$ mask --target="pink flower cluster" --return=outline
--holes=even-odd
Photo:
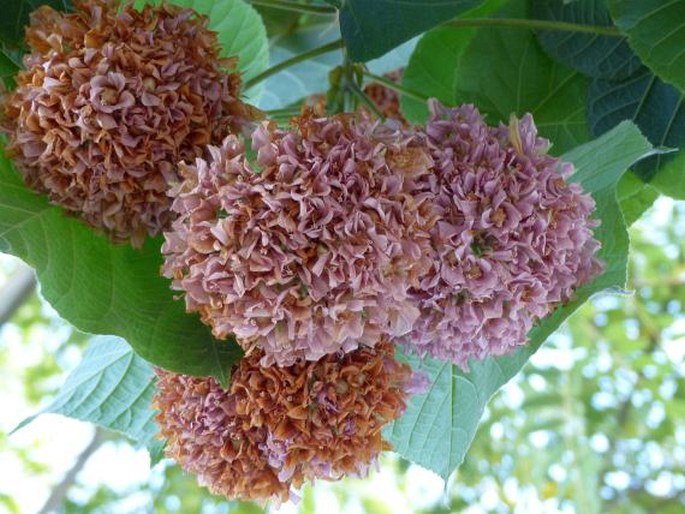
[[[594,201],[576,184],[566,182],[574,167],[546,154],[550,142],[538,137],[532,117],[528,114],[520,120],[513,118],[509,126],[488,127],[476,108],[470,105],[449,109],[431,101],[431,117],[425,129],[427,147],[434,162],[432,173],[421,177],[416,186],[415,195],[429,194],[437,222],[430,229],[432,248],[431,267],[411,293],[422,313],[404,342],[413,351],[453,362],[467,369],[469,358],[481,359],[510,352],[526,342],[528,333],[536,320],[551,312],[555,306],[571,298],[575,289],[598,274],[602,267],[595,255],[600,245],[593,237],[592,229],[599,223],[589,217],[595,209]]]
[[[257,346],[266,353],[262,364],[292,365],[299,357],[313,361],[339,350],[350,351],[361,345],[371,347],[383,336],[399,337],[410,332],[420,312],[409,296],[410,286],[418,286],[418,276],[427,269],[428,237],[424,230],[423,208],[410,190],[417,175],[425,174],[431,161],[416,139],[367,119],[341,115],[331,118],[301,117],[295,130],[282,130],[266,122],[254,132],[251,145],[257,160],[250,161],[237,137],[228,137],[221,148],[209,146],[210,160],[197,159],[194,164],[180,165],[180,175],[186,180],[169,193],[175,197],[172,208],[178,215],[162,249],[167,259],[162,272],[173,280],[173,288],[185,291],[187,310],[199,312],[218,338],[234,333],[244,349]]]
[[[252,136],[252,161],[237,138],[228,137],[221,148],[209,146],[210,159],[180,166],[183,182],[171,191],[177,219],[166,236],[164,274],[173,279],[173,288],[184,291],[188,310],[200,313],[219,338],[233,333],[247,351],[256,347],[264,352],[263,365],[290,365],[302,358],[313,361],[339,350],[347,352],[361,346],[373,347],[382,337],[390,337],[416,353],[451,361],[467,369],[469,359],[504,354],[523,344],[534,322],[574,295],[572,291],[602,270],[595,254],[600,246],[592,235],[594,202],[578,185],[565,181],[573,166],[547,155],[548,142],[539,138],[530,115],[507,126],[489,127],[472,105],[448,109],[432,101],[432,116],[425,129],[405,130],[375,123],[362,115],[315,118],[310,115],[294,120],[291,131],[264,122]]]

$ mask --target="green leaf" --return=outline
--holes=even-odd
[[[108,429],[119,432],[148,448],[153,466],[163,457],[164,442],[155,438],[159,428],[154,420],[155,414],[150,404],[155,391],[155,375],[150,364],[138,356],[125,341],[115,337],[100,336],[92,338],[81,362],[69,375],[53,402],[38,413],[22,421],[15,431],[25,426],[41,414],[48,413],[59,414],[84,421],[91,422]]]
[[[460,58],[475,33],[475,29],[459,30],[453,27],[438,27],[425,34],[419,41],[410,59],[402,79],[402,85],[411,91],[415,91],[427,97],[432,97],[436,98],[446,105],[454,105],[456,101],[455,96],[455,71],[458,67]],[[427,103],[401,94],[400,101],[402,113],[410,123],[424,123],[428,116]]]
[[[588,80],[582,74],[554,61],[548,57],[539,45],[533,31],[516,28],[484,27],[479,30],[461,57],[456,72],[456,92],[455,99],[457,103],[474,103],[482,113],[488,114],[490,123],[507,122],[512,113],[519,115],[528,112],[532,113],[541,135],[554,142],[554,152],[560,153],[576,146],[590,138],[585,117],[585,102]],[[508,7],[504,14],[516,17],[522,16],[522,8],[515,4]]]
[[[641,217],[644,212],[654,203],[659,196],[659,192],[649,185],[645,183],[635,174],[631,172],[623,175],[617,187],[617,196],[626,225],[630,226]]]
[[[538,32],[539,41],[546,52],[557,61],[593,77],[615,80],[627,78],[642,66],[641,62],[628,45],[625,36],[617,37],[594,34],[544,30]],[[613,26],[606,0],[588,0],[565,2],[557,0],[530,0],[531,18],[596,26]]]
[[[683,108],[683,95],[674,87],[663,82],[645,67],[639,72],[624,81],[611,81],[595,79],[588,90],[587,111],[588,120],[592,134],[598,136],[624,120],[630,120],[636,123],[653,145],[661,147],[678,148],[685,145],[685,108]],[[660,154],[639,163],[633,170],[644,180],[648,181],[658,174],[664,165],[676,155],[673,154]]]
[[[623,173],[637,160],[650,153],[652,147],[631,122],[624,122],[606,134],[567,153],[563,158],[574,163],[577,170],[571,179],[581,183],[586,191],[591,192],[597,204],[597,216],[603,221],[594,234],[603,243],[599,256],[605,263],[605,271],[592,282],[578,289],[576,298],[543,319],[529,333],[529,344],[510,355],[472,363],[470,372],[465,373],[456,366],[428,358],[420,362],[414,357],[409,358],[413,365],[429,373],[432,383],[430,390],[411,399],[404,415],[386,430],[386,434],[399,454],[447,478],[454,469],[462,463],[489,398],[518,372],[537,349],[558,326],[593,294],[606,289],[617,289],[625,287],[628,246],[628,236],[616,197],[616,186]]]
[[[242,0],[223,0],[219,2],[212,0],[171,0],[171,4],[193,9],[199,13],[207,16],[209,20],[208,28],[218,33],[218,39],[222,49],[221,56],[225,57],[238,56],[238,68],[242,73],[244,83],[266,69],[269,63],[268,41],[265,28],[260,15],[254,8]],[[156,5],[162,4],[161,0],[137,0],[133,3],[137,9],[147,4]],[[256,96],[257,90],[253,88],[247,95]]]
[[[609,0],[610,9],[616,25],[629,36],[629,43],[645,64],[663,80],[676,86],[681,92],[685,92],[685,0]]]
[[[482,0],[355,0],[345,0],[340,3],[340,20],[341,32],[346,44],[350,58],[354,61],[366,61],[381,56],[396,46],[429,29],[461,14],[481,4]]]
[[[4,155],[0,139],[0,250],[19,257],[36,269],[42,293],[61,316],[83,331],[98,334],[120,335],[146,360],[165,369],[193,375],[212,375],[225,384],[232,365],[242,355],[235,341],[217,341],[196,316],[187,315],[182,302],[174,299],[167,280],[158,275],[162,260],[159,249],[162,241],[158,238],[147,242],[142,250],[135,250],[128,245],[115,245],[77,219],[66,216],[61,208],[49,204],[46,198],[28,189],[8,158]]]
[[[21,48],[24,46],[25,28],[29,23],[29,16],[32,11],[43,5],[48,5],[59,11],[67,11],[71,10],[71,0],[12,0],[7,2],[3,2],[3,10],[0,20],[0,45],[12,48]]]
[[[433,97],[450,106],[456,103],[455,93],[456,73],[459,68],[459,60],[476,32],[476,28],[460,28],[446,26],[433,29],[422,36],[409,60],[402,79],[403,86],[428,98]],[[424,123],[428,116],[427,103],[405,95],[400,95],[401,110],[406,119],[412,123]],[[459,18],[485,17],[502,8],[507,0],[488,0],[480,6],[464,14]]]

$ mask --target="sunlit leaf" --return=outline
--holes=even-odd
[[[456,81],[459,70],[459,60],[477,31],[475,28],[446,26],[434,28],[422,36],[409,60],[401,83],[409,90],[420,94],[426,98],[433,97],[450,106],[456,104]],[[406,119],[413,123],[424,123],[428,115],[427,102],[403,94],[400,98],[402,112]],[[487,17],[500,9],[506,4],[506,0],[489,0],[464,14],[461,18]]]
[[[21,428],[41,414],[48,413],[59,414],[95,424],[124,434],[149,450],[152,464],[156,463],[162,457],[164,442],[155,438],[158,429],[150,403],[155,390],[155,375],[150,364],[141,358],[121,338],[101,336],[92,339],[80,363],[68,377],[52,403],[35,415],[23,421],[17,429]]]
[[[625,173],[619,182],[617,189],[617,197],[627,226],[631,225],[640,218],[643,213],[654,203],[659,196],[658,191],[638,178],[634,173]]]
[[[558,154],[568,150],[589,139],[589,134],[585,117],[585,102],[588,80],[584,75],[552,60],[541,48],[533,31],[518,28],[484,27],[479,30],[459,60],[455,83],[457,103],[474,103],[482,113],[488,114],[489,123],[507,122],[512,113],[520,116],[527,112],[532,113],[540,134],[554,142],[553,151]],[[501,15],[519,17],[523,15],[521,4],[514,2]]]
[[[455,72],[458,68],[459,61],[468,44],[475,33],[474,29],[459,30],[453,27],[438,27],[425,34],[419,41],[410,59],[402,79],[403,86],[424,96],[436,98],[446,105],[452,105],[456,102],[455,93]],[[402,94],[400,99],[402,112],[406,119],[413,123],[424,123],[428,115],[428,110],[426,102]]]

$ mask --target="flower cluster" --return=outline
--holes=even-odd
[[[187,310],[199,312],[218,338],[234,334],[245,349],[257,346],[264,351],[263,364],[291,365],[299,358],[315,360],[339,350],[350,351],[360,346],[374,346],[382,336],[398,337],[410,332],[419,313],[408,292],[428,266],[428,236],[425,231],[427,206],[411,192],[417,177],[427,172],[430,159],[415,137],[361,117],[340,115],[332,118],[301,117],[293,130],[283,130],[265,122],[252,135],[252,149],[256,154],[256,162],[249,161],[241,141],[229,136],[220,147],[209,146],[210,160],[197,159],[194,164],[181,164],[180,173],[185,181],[169,193],[175,198],[172,208],[178,215],[166,237],[164,274],[173,279],[173,288],[185,291]]]
[[[468,359],[506,353],[525,343],[527,335],[535,321],[572,296],[575,288],[587,282],[601,271],[601,264],[595,256],[600,244],[593,237],[592,230],[598,223],[589,217],[596,207],[591,197],[583,193],[579,185],[564,180],[573,170],[572,165],[547,155],[548,141],[539,138],[531,116],[527,115],[520,120],[513,118],[509,126],[488,127],[478,111],[470,104],[450,110],[433,101],[431,105],[432,115],[425,129],[427,147],[434,163],[431,173],[418,179],[415,195],[429,194],[437,223],[429,230],[432,244],[431,269],[422,277],[420,286],[411,291],[422,314],[404,343],[416,352],[451,361],[466,368]]]
[[[306,480],[335,480],[344,475],[363,476],[388,444],[381,437],[381,427],[399,416],[404,410],[407,397],[421,382],[408,365],[398,363],[394,357],[394,345],[384,340],[372,348],[362,348],[348,353],[336,352],[315,362],[301,361],[290,367],[261,367],[258,351],[243,359],[236,365],[229,390],[225,391],[211,378],[198,378],[159,371],[158,391],[153,402],[160,412],[157,417],[162,435],[169,440],[165,451],[187,471],[198,474],[201,482],[214,492],[233,498],[263,501],[270,498],[286,500],[293,488],[299,487]]]
[[[282,130],[265,122],[253,134],[252,148],[257,160],[251,163],[237,137],[226,138],[222,147],[210,147],[211,159],[180,166],[184,181],[171,192],[178,217],[171,231],[166,233],[164,274],[172,279],[174,288],[185,291],[187,310],[199,312],[219,338],[234,333],[245,349],[257,347],[264,352],[263,364],[291,365],[299,358],[315,360],[334,352],[372,345],[387,335],[416,353],[451,361],[467,369],[469,359],[504,354],[523,344],[535,321],[572,296],[575,289],[599,273],[601,266],[595,255],[600,245],[592,235],[594,202],[578,185],[565,181],[573,167],[546,154],[549,143],[538,137],[532,118],[513,119],[510,126],[489,127],[473,105],[450,109],[432,101],[432,116],[425,129],[407,130],[376,124],[363,115],[296,119],[293,130]]]
[[[119,0],[75,0],[75,13],[64,14],[44,5],[33,13],[27,32],[27,42],[32,51],[24,60],[26,70],[16,76],[18,88],[4,99],[5,129],[9,133],[8,153],[13,157],[29,186],[49,195],[52,201],[96,227],[103,229],[116,241],[129,241],[140,247],[145,236],[158,234],[171,223],[170,200],[166,194],[169,184],[178,181],[177,162],[202,156],[205,145],[219,142],[229,133],[235,131],[249,113],[238,97],[240,83],[238,74],[225,71],[235,66],[235,60],[220,59],[216,34],[207,29],[207,18],[191,11],[166,4],[137,11],[128,3],[121,8]]]

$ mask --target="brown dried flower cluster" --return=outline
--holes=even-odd
[[[214,492],[233,498],[263,501],[269,499],[286,500],[292,488],[301,486],[305,480],[336,480],[345,475],[365,475],[382,450],[389,449],[389,444],[381,438],[381,428],[404,412],[407,395],[425,386],[421,377],[413,374],[410,367],[395,360],[393,343],[381,342],[374,349],[364,348],[345,354],[341,352],[329,355],[316,362],[301,361],[290,367],[260,367],[261,354],[256,352],[240,361],[234,371],[229,391],[223,391],[214,379],[190,377],[159,370],[158,391],[153,404],[161,411],[157,417],[163,437],[168,439],[166,452],[187,471],[197,473],[201,482]]]
[[[220,59],[216,34],[207,29],[207,18],[189,10],[165,4],[136,11],[129,3],[120,8],[120,0],[75,0],[75,13],[64,14],[44,5],[33,13],[27,32],[27,42],[32,51],[24,60],[26,70],[17,74],[17,90],[4,99],[5,129],[9,134],[8,150],[30,187],[49,194],[51,200],[92,225],[104,229],[115,241],[129,241],[140,247],[145,236],[158,234],[171,223],[170,200],[166,195],[169,184],[178,181],[176,166],[180,160],[191,160],[202,155],[205,145],[219,142],[248,116],[247,108],[238,100],[240,84],[238,73],[226,73],[235,66],[235,59]]]

